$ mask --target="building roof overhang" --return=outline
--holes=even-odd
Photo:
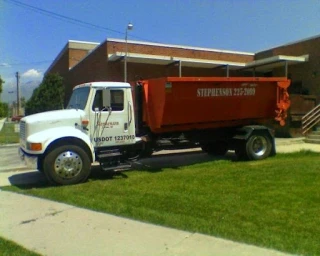
[[[210,68],[227,67],[231,70],[240,70],[253,69],[259,72],[265,72],[272,71],[273,69],[287,65],[292,65],[308,61],[309,55],[297,56],[278,55],[246,63],[240,62],[234,62],[219,60],[199,59],[168,56],[134,53],[128,52],[126,57],[128,62],[135,63],[139,63],[161,65],[166,65],[179,64],[181,61],[181,66],[185,67],[204,68]],[[108,55],[108,61],[114,62],[115,61],[122,61],[125,57],[125,52],[116,52]]]
[[[255,71],[262,72],[266,72],[271,71],[276,68],[281,67],[285,65],[292,65],[300,63],[307,62],[309,58],[309,55],[297,56],[277,55],[278,56],[274,56],[246,63],[245,67],[241,69],[254,69]]]
[[[219,60],[200,59],[169,56],[155,55],[146,54],[132,53],[128,52],[126,58],[127,62],[136,63],[152,64],[159,65],[169,65],[182,63],[180,64],[184,67],[205,68],[215,68],[220,67],[227,66],[231,69],[237,69],[245,67],[245,63],[239,62],[234,62]],[[122,61],[125,57],[125,52],[116,52],[108,55],[108,61],[114,62],[115,61]]]

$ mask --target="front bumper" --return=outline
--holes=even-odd
[[[29,168],[31,168],[36,169],[37,167],[37,161],[38,157],[37,156],[28,154],[25,152],[20,148],[19,149],[18,153],[20,157],[20,159],[23,163],[24,162],[25,165]]]

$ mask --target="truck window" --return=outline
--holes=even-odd
[[[111,90],[111,103],[112,111],[122,111],[124,108],[124,94],[123,90]]]
[[[124,94],[123,90],[110,90],[110,98],[111,102],[110,105],[112,109],[112,111],[122,111],[124,108]],[[100,110],[104,111],[108,111],[108,106],[104,106],[103,103],[103,90],[97,90],[95,96],[92,108],[92,110],[95,110],[97,108]]]
[[[75,89],[72,94],[68,104],[67,109],[79,109],[84,110],[85,107],[87,103],[88,96],[90,91],[90,87],[80,87],[82,88]]]

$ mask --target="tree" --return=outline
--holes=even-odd
[[[56,74],[48,74],[43,80],[41,84],[34,90],[32,95],[30,99],[26,103],[25,107],[25,111],[26,115],[52,110],[63,109],[64,103],[64,97],[65,89],[63,79],[60,75]]]
[[[21,97],[20,100],[20,106],[21,108],[25,108],[26,102],[26,101],[25,97]]]
[[[0,117],[7,117],[8,115],[8,103],[6,103],[0,102]]]

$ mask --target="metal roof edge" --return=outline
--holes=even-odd
[[[101,43],[95,42],[84,41],[72,40],[68,40],[69,43],[73,43],[86,44],[93,44],[98,45]]]

